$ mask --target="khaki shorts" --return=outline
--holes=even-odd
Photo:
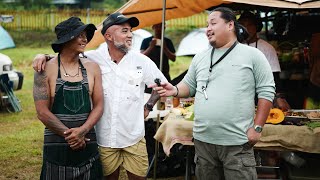
[[[122,165],[126,170],[138,176],[145,177],[147,172],[148,166],[148,156],[146,148],[146,142],[144,138],[137,143],[131,146],[124,148],[113,148],[101,147],[100,145],[99,150],[101,159],[103,167],[103,172],[104,176],[107,176],[111,174],[118,169],[118,167]]]

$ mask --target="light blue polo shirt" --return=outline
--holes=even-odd
[[[212,72],[209,74],[210,58],[212,47],[203,52],[198,54],[194,57],[190,66],[188,72],[183,80],[189,87],[191,96],[195,95],[195,115],[193,133],[195,139],[212,144],[221,145],[241,145],[248,141],[246,133],[249,127],[253,126],[255,106],[254,97],[257,92],[259,98],[263,98],[272,102],[275,94],[275,85],[272,72],[269,64],[262,52],[255,48],[238,43],[234,49],[219,63],[213,67]],[[215,49],[213,57],[213,63],[217,61],[227,50],[227,48]],[[208,85],[206,91],[208,96],[208,100],[205,99],[201,86],[206,86],[208,81]]]

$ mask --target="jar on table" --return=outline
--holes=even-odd
[[[180,98],[176,97],[173,97],[173,100],[172,104],[173,102],[173,107],[178,107],[180,103]]]

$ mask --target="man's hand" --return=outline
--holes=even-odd
[[[80,150],[85,149],[86,145],[86,141],[89,141],[86,139],[76,142],[70,143],[67,144],[69,144],[71,149],[75,151],[78,150]]]
[[[160,96],[165,97],[169,96],[173,96],[177,94],[177,89],[171,84],[167,82],[163,82],[165,83],[161,83],[161,86],[159,86],[155,83],[150,85],[150,86],[147,87],[149,88],[153,88],[153,90],[157,92]]]
[[[36,72],[40,72],[44,70],[45,70],[46,59],[46,55],[44,54],[37,54],[33,61],[33,68]]]
[[[248,143],[253,146],[258,142],[261,136],[261,133],[256,132],[253,127],[252,127],[248,129],[247,133],[248,141],[249,139]]]
[[[287,101],[285,100],[287,99],[281,98],[276,98],[274,104],[274,106],[282,110],[283,111],[288,111],[290,108],[291,110],[291,108]]]
[[[65,136],[65,139],[73,150],[81,149],[85,148],[86,144],[86,141],[90,141],[90,139],[85,138],[86,130],[80,127],[76,128],[72,128],[64,132]]]
[[[150,45],[148,45],[152,48],[154,48],[155,47],[157,43],[157,39],[156,38],[152,38],[151,42],[150,40]]]

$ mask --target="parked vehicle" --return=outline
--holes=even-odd
[[[12,60],[7,56],[1,53],[0,54],[0,109],[4,108],[10,111],[16,112],[21,111],[21,109],[19,101],[14,94],[13,91],[19,90],[22,88],[23,82],[23,74],[17,70],[13,69]]]

